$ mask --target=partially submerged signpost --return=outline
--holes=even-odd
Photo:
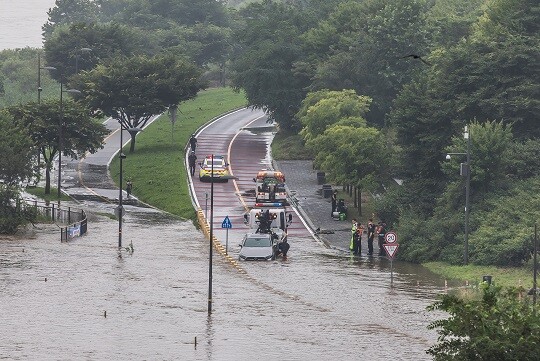
[[[391,284],[393,287],[393,260],[397,252],[399,246],[397,242],[397,236],[395,232],[391,231],[385,234],[385,244],[383,244],[385,250],[391,263]]]
[[[221,227],[226,229],[226,255],[228,255],[228,232],[231,227],[232,229],[232,224],[228,216],[228,214],[224,219],[222,223]]]

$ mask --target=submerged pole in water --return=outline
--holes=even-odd
[[[535,226],[534,228],[535,232],[534,241],[534,261],[533,282],[533,306],[536,306],[537,296],[537,248],[538,250],[537,241],[537,226],[535,222]]]

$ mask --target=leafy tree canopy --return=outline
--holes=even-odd
[[[153,57],[141,56],[114,58],[104,64],[99,65],[91,71],[83,72],[75,81],[83,92],[84,101],[93,110],[118,120],[126,130],[142,128],[151,117],[161,113],[170,108],[174,108],[182,101],[195,97],[198,91],[205,88],[206,84],[200,79],[201,71],[196,65],[172,55],[161,55]],[[130,152],[134,151],[136,130],[129,131],[132,137]]]
[[[99,2],[92,0],[56,0],[55,6],[48,11],[48,21],[44,24],[42,28],[45,39],[48,39],[59,25],[65,25],[79,23],[89,24],[98,21],[100,10]]]
[[[3,129],[0,133],[0,178],[1,182],[9,186],[16,186],[21,182],[28,179],[34,174],[33,157],[37,154],[37,150],[32,141],[26,128],[17,126],[9,114],[5,111],[0,111],[0,129]]]
[[[104,137],[108,132],[102,124],[93,120],[93,114],[74,101],[67,99],[63,101],[62,118],[60,114],[60,104],[58,100],[49,100],[43,101],[39,104],[32,102],[6,108],[14,120],[14,125],[27,129],[35,147],[38,148],[46,165],[46,194],[50,193],[50,172],[54,157],[58,154],[59,144],[59,127],[61,123],[63,136],[63,150],[62,154],[74,158],[81,157],[87,152],[94,153],[101,148]]]
[[[250,4],[239,11],[240,15],[246,21],[239,23],[234,31],[233,40],[236,46],[232,58],[232,82],[235,87],[244,89],[250,105],[263,109],[285,129],[299,129],[299,124],[294,121],[294,116],[306,92],[307,79],[301,76],[295,76],[293,69],[301,54],[299,35],[309,27],[309,19],[305,19],[297,6],[266,0],[262,2]]]
[[[100,62],[115,56],[130,56],[134,54],[143,52],[142,40],[146,37],[141,33],[125,26],[116,24],[79,24],[59,26],[52,35],[44,43],[45,57],[48,66],[56,67],[57,71],[50,71],[51,76],[60,81],[65,81],[78,71],[92,69]]]
[[[388,155],[385,143],[381,142],[381,133],[375,128],[340,125],[335,124],[326,129],[324,133],[306,142],[306,146],[313,150],[315,157],[315,165],[329,174],[329,178],[341,184],[352,184],[361,188],[376,189],[386,170]]]
[[[306,141],[320,135],[330,126],[343,119],[352,118],[361,118],[360,125],[366,126],[364,118],[367,113],[371,102],[370,98],[363,96],[358,96],[354,90],[332,91],[326,90],[322,90],[308,94],[303,102],[300,110],[297,115],[303,125],[302,134]]]
[[[538,346],[540,342],[540,317],[534,306],[523,290],[513,288],[505,290],[495,286],[483,285],[479,296],[475,294],[466,298],[451,294],[444,295],[427,309],[445,311],[451,315],[448,319],[435,321],[430,325],[430,329],[436,329],[439,335],[438,343],[430,348],[427,352],[437,361],[448,360],[498,360],[502,361],[519,360],[536,360],[538,356]]]

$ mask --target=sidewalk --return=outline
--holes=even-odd
[[[351,234],[351,220],[341,221],[333,220],[331,216],[331,199],[322,197],[322,185],[318,185],[316,171],[312,167],[312,161],[308,160],[289,160],[285,161],[274,161],[274,166],[285,174],[286,182],[289,192],[292,198],[296,198],[298,210],[317,237],[329,247],[339,249],[348,252]],[[367,249],[367,242],[364,235],[362,238],[362,253],[366,255]],[[316,232],[317,228],[321,231]]]

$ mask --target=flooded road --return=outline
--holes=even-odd
[[[2,332],[0,336],[0,358],[12,360],[179,360],[272,360],[319,360],[337,358],[344,360],[428,359],[423,351],[436,339],[425,327],[431,317],[424,309],[437,290],[433,285],[425,284],[412,288],[408,276],[398,276],[391,290],[387,271],[374,264],[355,261],[319,246],[311,239],[300,240],[293,255],[287,261],[243,264],[248,275],[241,274],[221,257],[214,257],[213,288],[213,315],[207,316],[208,243],[191,224],[160,216],[148,223],[148,214],[129,212],[124,227],[124,240],[133,242],[134,254],[116,248],[116,222],[105,217],[92,218],[89,234],[68,243],[60,243],[56,226],[47,226],[35,239],[0,239],[0,311],[2,315]]]
[[[134,252],[117,248],[118,222],[103,214],[111,215],[116,204],[99,202],[96,198],[83,197],[82,206],[91,214],[87,235],[61,244],[57,225],[45,226],[29,235],[18,238],[0,238],[0,313],[2,317],[2,331],[0,335],[0,359],[17,360],[289,360],[430,360],[424,351],[436,341],[436,333],[426,329],[427,324],[443,315],[426,312],[425,308],[444,290],[444,283],[417,265],[394,263],[394,284],[390,286],[390,262],[384,258],[352,258],[346,253],[325,247],[311,236],[296,218],[291,229],[292,246],[288,259],[269,262],[241,263],[239,268],[214,251],[212,314],[208,316],[208,239],[189,222],[180,221],[152,208],[127,205],[123,228],[123,246],[133,245]],[[229,212],[234,225],[229,235],[229,255],[237,259],[239,238],[244,230],[241,225],[242,205],[229,203],[223,194],[235,183],[216,185],[216,234],[223,244],[224,232],[219,226],[223,215]],[[250,187],[249,178],[237,181],[240,190]],[[250,173],[253,169],[236,167],[235,174]],[[197,184],[197,193],[204,194],[207,184]],[[200,147],[205,151],[203,138]]]

